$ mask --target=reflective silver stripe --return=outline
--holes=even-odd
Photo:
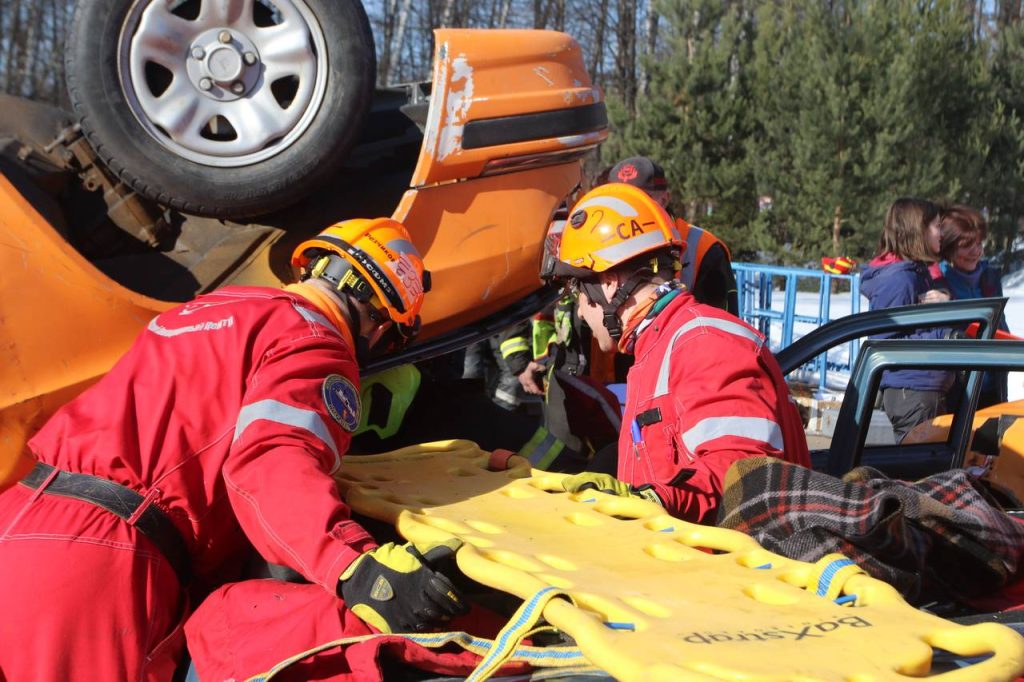
[[[680,275],[680,280],[688,289],[692,290],[695,280],[695,276],[697,271],[696,252],[698,246],[701,238],[704,233],[704,229],[694,226],[690,226],[686,240],[686,250],[682,256],[685,262]]]
[[[544,470],[547,467],[554,461],[564,448],[566,446],[558,439],[552,433],[548,432],[544,439],[534,446],[534,447],[527,457],[533,468]]]
[[[330,473],[334,473],[340,466],[341,458],[336,444],[320,414],[312,410],[299,408],[271,399],[266,399],[245,406],[240,410],[232,443],[237,441],[249,425],[258,420],[265,420],[305,430],[317,437],[333,452],[335,460]]]
[[[682,325],[672,336],[666,348],[657,379],[653,397],[659,397],[668,394],[668,382],[670,373],[672,353],[675,342],[679,337],[697,327],[704,326],[711,327],[749,340],[756,344],[759,351],[765,340],[756,332],[739,323],[716,318],[704,317],[699,317]]]
[[[549,235],[559,234],[563,232],[567,221],[565,220],[555,220],[550,223],[548,231]]]
[[[653,231],[592,252],[595,258],[600,258],[613,263],[620,263],[655,247],[665,244],[665,236],[659,231]]]
[[[777,450],[782,450],[784,445],[782,433],[778,424],[770,419],[750,417],[710,417],[702,420],[683,434],[682,439],[684,445],[690,453],[696,454],[698,448],[705,443],[718,438],[728,436],[739,437],[766,443]]]
[[[529,440],[518,452],[519,455],[528,459],[530,455],[535,449],[539,443],[543,440],[545,435],[549,433],[542,425],[534,433]]]
[[[578,390],[599,403],[610,423],[614,425],[616,431],[618,431],[621,425],[621,415],[613,411],[606,401],[605,397],[600,394],[594,387],[570,375],[559,373],[559,379],[565,381]]]
[[[527,341],[524,337],[514,337],[504,341],[500,344],[499,349],[503,358],[507,359],[509,356],[519,352],[526,352],[530,350],[530,347]]]
[[[394,239],[387,242],[386,246],[395,251],[401,253],[409,253],[419,255],[418,251],[415,246],[410,241],[403,239]]]
[[[630,217],[637,217],[638,213],[635,208],[625,201],[614,197],[605,196],[594,197],[576,206],[573,212],[593,207],[606,208],[614,211],[623,216]]]
[[[183,334],[210,331],[214,331],[226,328],[232,327],[234,323],[233,315],[215,322],[209,321],[183,327],[175,328],[167,328],[162,326],[157,322],[157,318],[153,318],[147,326],[148,330],[158,335],[165,337],[174,337]]]
[[[333,324],[328,321],[326,317],[321,314],[308,309],[293,302],[294,309],[308,322],[318,324],[337,334],[338,331]]]

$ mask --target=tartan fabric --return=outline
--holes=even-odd
[[[813,562],[836,551],[849,557],[873,576],[894,585],[912,604],[944,599],[960,601],[995,592],[1016,576],[1024,547],[1024,524],[1005,514],[979,481],[962,470],[951,470],[913,482],[895,481],[866,466],[852,470],[842,480],[774,458],[752,458],[736,461],[727,472],[718,525],[747,533],[769,550],[795,560]]]

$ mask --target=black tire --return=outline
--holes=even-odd
[[[119,74],[120,34],[134,7],[164,0],[79,0],[66,46],[65,65],[70,99],[87,139],[110,170],[138,192],[159,203],[187,213],[216,217],[243,217],[267,213],[296,202],[337,171],[358,136],[371,101],[376,72],[375,51],[367,17],[359,0],[296,0],[315,17],[326,43],[326,82],[320,102],[304,130],[277,154],[251,164],[231,167],[209,165],[185,158],[157,140],[138,120],[126,96]]]

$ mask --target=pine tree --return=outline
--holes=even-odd
[[[745,140],[751,133],[746,67],[751,43],[751,15],[743,2],[723,3],[711,0],[672,0],[656,5],[662,19],[662,43],[645,64],[648,73],[647,92],[636,101],[636,118],[628,119],[622,107],[611,106],[611,119],[618,138],[607,145],[603,157],[610,163],[628,154],[644,154],[664,165],[674,198],[674,212],[714,231],[737,252],[751,251],[753,243],[744,227],[753,219],[756,208],[753,179],[746,158]]]
[[[788,0],[777,5],[765,5],[759,13],[753,70],[756,74],[755,105],[761,135],[750,141],[759,189],[774,198],[773,216],[766,222],[793,261],[829,253],[868,256],[873,252],[886,206],[903,195],[939,198],[962,195],[962,178],[976,176],[989,151],[987,114],[978,114],[973,102],[984,101],[986,82],[981,51],[974,40],[972,25],[964,20],[965,3],[952,0],[923,4],[884,0],[864,0],[829,5]]]
[[[832,228],[837,220],[841,226],[848,208],[844,194],[851,184],[851,152],[856,149],[856,127],[859,120],[855,107],[858,94],[849,74],[849,17],[831,12],[823,5],[785,0],[777,5],[763,5],[758,13],[757,29],[752,67],[756,83],[754,107],[758,120],[758,135],[748,141],[760,193],[773,197],[771,215],[761,219],[771,230],[769,248],[785,260],[802,260],[806,254],[831,251]]]
[[[982,187],[978,189],[979,204],[989,209],[990,232],[998,250],[1007,250],[1020,231],[1024,213],[1024,26],[1018,14],[1012,22],[1003,24],[997,34],[995,52],[991,64],[993,103],[991,107],[991,152],[988,162],[979,177]]]

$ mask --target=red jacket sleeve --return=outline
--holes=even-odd
[[[336,388],[341,386],[358,419],[358,372],[351,354],[340,340],[321,337],[308,337],[284,346],[277,345],[252,369],[223,473],[230,501],[243,531],[265,559],[292,568],[334,594],[340,574],[360,554],[376,546],[371,536],[350,517],[350,511],[340,498],[331,474],[338,466],[349,445],[351,434],[341,423],[352,425],[350,413],[336,421],[325,397],[325,382]],[[335,415],[342,403],[333,398]]]
[[[670,513],[679,518],[699,522],[713,522],[723,490],[723,479],[730,465],[740,459],[756,456],[783,456],[783,428],[779,421],[785,415],[777,415],[778,388],[760,361],[758,354],[748,342],[722,333],[711,340],[705,334],[679,340],[672,351],[676,357],[686,357],[686,362],[673,362],[670,378],[670,392],[678,400],[674,445],[677,451],[680,472],[671,484],[655,483],[654,488]]]

